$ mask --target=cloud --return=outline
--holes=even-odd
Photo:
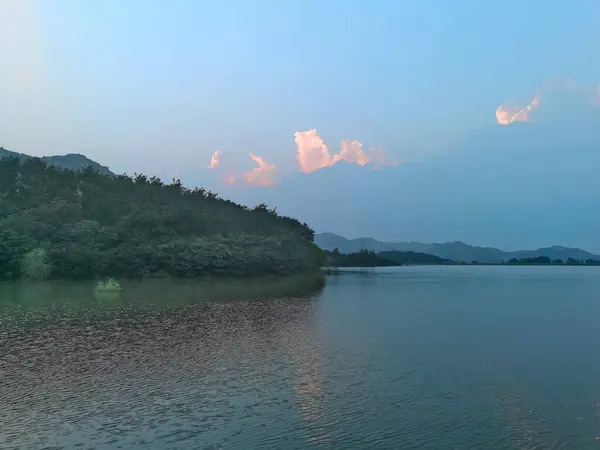
[[[340,161],[344,161],[362,166],[370,164],[377,169],[386,166],[394,166],[398,163],[389,160],[380,148],[369,148],[366,152],[361,141],[356,140],[342,139],[339,153],[331,155],[324,141],[317,133],[315,129],[295,133],[295,140],[298,150],[296,157],[301,171],[307,174],[323,168],[331,166]],[[250,160],[241,160],[231,152],[214,151],[206,168],[215,172],[221,181],[230,184],[240,185],[244,184],[259,187],[273,187],[277,185],[280,177],[277,166],[269,163],[263,158],[252,153],[247,153],[251,159],[258,167],[248,168]]]
[[[583,113],[591,107],[600,105],[600,86],[580,86],[573,79],[562,77],[545,80],[530,103],[524,106],[520,106],[510,103],[500,105],[496,111],[496,121],[502,125],[508,125],[517,122],[531,122],[540,119],[550,119],[562,120],[576,117],[579,113]]]
[[[220,163],[220,161],[219,159],[222,154],[222,151],[215,151],[211,157],[210,164],[207,168],[212,169],[214,169],[218,167]]]
[[[361,166],[374,162],[376,168],[398,164],[388,160],[381,149],[369,148],[368,152],[364,151],[363,144],[357,140],[342,139],[340,146],[340,153],[331,155],[327,146],[323,140],[317,133],[316,129],[310,129],[306,131],[296,132],[294,140],[297,147],[297,160],[301,171],[307,174],[323,168],[331,166],[340,161],[344,161],[357,164]]]
[[[240,161],[233,153],[229,152],[215,151],[211,157],[210,164],[206,167],[219,173],[220,180],[228,184],[246,184],[261,187],[274,187],[277,183],[276,173],[277,169],[275,165],[267,163],[264,159],[251,153],[247,153],[250,157],[258,166],[244,172],[238,167],[243,166],[248,166],[245,161]]]
[[[213,171],[221,181],[231,184],[235,182],[238,178],[237,173],[241,172],[238,168],[240,162],[233,152],[225,151],[216,151],[211,155],[210,162],[206,167],[206,169]]]
[[[355,163],[361,166],[365,165],[371,161],[370,157],[366,155],[363,149],[363,145],[358,140],[350,141],[347,139],[342,139],[340,146],[340,154],[334,155],[333,159],[334,163],[343,160],[351,163]]]
[[[374,148],[373,146],[368,149],[372,156],[372,160],[375,164],[375,168],[379,169],[383,167],[394,167],[398,165],[398,161],[394,161],[389,159],[384,153],[381,147]]]
[[[334,163],[333,159],[329,153],[328,148],[321,137],[317,135],[316,129],[309,130],[295,133],[295,142],[297,146],[297,160],[301,171],[307,174],[319,169],[330,166]]]
[[[268,163],[264,159],[253,154],[249,153],[250,158],[258,164],[259,166],[245,173],[243,177],[246,183],[254,186],[267,187],[272,187],[276,185],[275,173],[276,171],[276,166]]]
[[[522,107],[516,107],[513,105],[500,105],[496,111],[496,118],[498,123],[502,125],[506,125],[517,122],[527,122],[531,121],[531,113],[535,107],[537,107],[540,103],[540,97],[536,96],[529,105]]]

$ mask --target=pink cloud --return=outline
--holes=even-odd
[[[215,151],[211,157],[210,164],[207,168],[212,169],[216,168],[218,167],[220,163],[220,159],[219,159],[222,154],[222,152],[220,151]]]
[[[375,167],[380,168],[384,166],[392,166],[398,164],[388,160],[381,149],[369,148],[368,152],[365,151],[361,142],[357,140],[342,139],[340,146],[340,153],[331,155],[327,146],[323,140],[317,133],[316,129],[310,129],[308,130],[295,133],[295,141],[297,148],[297,160],[301,171],[307,174],[323,168],[331,166],[340,161],[344,161],[364,166],[369,163],[373,162],[377,163]]]
[[[251,153],[249,153],[250,158],[259,166],[243,174],[243,178],[246,183],[254,186],[267,187],[272,187],[276,185],[276,177],[275,179],[276,166],[268,163],[262,158]]]

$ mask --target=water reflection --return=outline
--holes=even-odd
[[[121,292],[104,292],[94,291],[94,297],[95,303],[101,308],[114,308],[118,307],[121,303]]]
[[[324,287],[324,278],[318,274],[308,274],[295,276],[271,278],[201,281],[190,279],[186,280],[162,279],[127,281],[121,283],[122,288],[121,292],[96,292],[94,282],[10,282],[0,283],[0,323],[9,326],[16,323],[20,327],[33,328],[43,326],[56,319],[62,324],[69,322],[80,324],[82,319],[97,320],[98,316],[115,314],[114,309],[131,310],[131,314],[139,315],[145,309],[153,310],[159,307],[171,308],[186,305],[195,305],[205,302],[222,302],[248,300],[258,301],[279,298],[294,298],[319,292]]]
[[[305,334],[313,332],[318,302],[314,294],[295,298],[283,294],[281,299],[224,300],[239,291],[212,285],[194,299],[192,284],[185,283],[171,293],[179,300],[160,299],[169,289],[163,284],[134,293],[129,286],[121,296],[94,296],[93,290],[76,285],[70,292],[64,284],[3,286],[3,294],[11,292],[13,301],[3,303],[5,321],[12,317],[13,322],[36,316],[28,323],[45,324],[25,329],[16,327],[0,336],[0,373],[2,377],[0,420],[0,447],[41,448],[45,447],[72,448],[78,445],[97,446],[101,448],[195,448],[199,444],[218,447],[229,443],[267,445],[274,422],[289,429],[296,405],[290,395],[298,381],[291,373],[297,360],[305,371],[315,348],[311,345],[289,351],[296,341],[311,342]],[[78,296],[94,303],[94,308],[70,310],[69,305]],[[258,291],[260,286],[245,284],[246,294]],[[139,307],[141,297],[145,300],[142,308],[124,307],[136,302]],[[206,301],[207,291],[220,301]],[[292,362],[286,357],[293,354],[297,358]],[[271,293],[276,287],[269,286],[265,289]]]
[[[260,294],[260,286],[249,283],[222,287],[157,279],[149,284],[123,284],[120,297],[95,298],[91,284],[0,285],[0,448],[19,448],[174,449],[216,448],[249,449],[365,448],[448,449],[582,449],[598,447],[597,399],[600,392],[600,362],[597,351],[600,280],[596,269],[446,268],[405,267],[329,277],[325,289],[292,296],[271,285],[264,287],[270,294]]]
[[[325,403],[323,359],[322,352],[319,348],[318,334],[315,320],[305,322],[302,328],[293,328],[297,332],[289,337],[291,342],[288,348],[290,350],[294,369],[294,389],[300,414],[306,425],[302,428],[306,430],[310,441],[326,441],[328,437],[328,428]]]
[[[512,441],[518,444],[519,448],[525,450],[531,450],[539,448],[535,438],[542,435],[553,440],[558,441],[554,435],[552,428],[539,414],[536,408],[523,390],[519,388],[518,384],[515,379],[511,379],[501,371],[488,389],[489,399],[493,409],[495,421],[495,425],[504,429],[504,433],[512,436]],[[496,445],[502,445],[501,441]]]

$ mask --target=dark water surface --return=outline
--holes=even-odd
[[[125,286],[121,297],[93,298],[89,284],[0,285],[0,449],[221,449],[539,449],[600,449],[600,267],[404,267],[345,273],[328,277],[325,287],[310,296],[284,297],[271,286],[232,287],[230,293],[185,281],[177,285],[154,282]]]

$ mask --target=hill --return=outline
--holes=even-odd
[[[251,209],[220,198],[215,194],[201,188],[187,189],[178,180],[166,185],[154,177],[105,176],[90,168],[78,171],[57,169],[38,158],[24,158],[17,159],[5,158],[0,160],[0,278],[71,278],[171,276],[193,277],[200,276],[234,276],[281,275],[320,270],[324,253],[313,243],[314,233],[309,226],[292,218],[283,216],[263,204]]]
[[[570,258],[578,260],[600,259],[600,257],[584,250],[559,246],[530,250],[523,250],[512,252],[506,252],[496,248],[472,246],[459,241],[444,243],[393,242],[384,242],[369,238],[348,239],[332,233],[320,233],[315,236],[315,243],[325,250],[332,250],[336,248],[343,253],[353,253],[364,249],[376,252],[399,251],[403,252],[410,251],[429,254],[448,260],[463,262],[477,261],[484,263],[495,263],[504,262],[514,258],[519,259],[544,256],[553,260],[560,259],[565,261]]]
[[[108,167],[102,165],[80,154],[68,154],[64,155],[46,156],[39,158],[48,164],[61,169],[82,170],[89,166],[100,173],[106,175],[114,175],[114,173],[110,171]],[[21,160],[32,158],[32,156],[20,153],[10,151],[0,146],[0,158],[8,158],[12,157]]]

